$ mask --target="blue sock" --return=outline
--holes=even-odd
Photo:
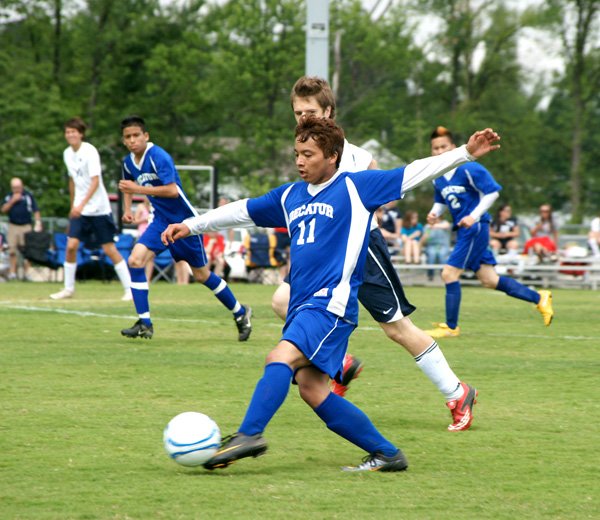
[[[212,290],[213,293],[226,308],[232,311],[235,317],[237,317],[244,314],[245,310],[237,300],[233,293],[223,279],[211,272],[209,277],[204,283],[205,286]]]
[[[365,413],[350,402],[339,396],[331,393],[314,411],[325,423],[328,428],[345,439],[371,454],[377,452],[387,456],[395,456],[399,450],[389,441],[382,436]]]
[[[149,286],[145,272],[145,268],[137,268],[129,267],[131,278],[131,290],[134,304],[139,317],[145,325],[150,326],[152,323],[150,318],[149,301],[148,295],[149,293]]]
[[[459,280],[458,281],[446,284],[446,323],[450,328],[454,329],[457,327],[461,300],[461,286]]]
[[[242,423],[238,431],[246,435],[253,435],[263,432],[266,426],[276,412],[283,403],[289,390],[293,373],[292,369],[287,364],[276,362],[265,365],[263,377],[258,382]]]
[[[496,289],[505,293],[510,296],[530,302],[535,304],[539,303],[540,298],[539,293],[529,288],[515,280],[509,277],[504,276],[500,276]]]

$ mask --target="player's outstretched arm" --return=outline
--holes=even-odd
[[[497,143],[501,138],[494,130],[490,128],[483,129],[485,130],[478,131],[471,135],[467,144],[467,152],[477,159],[492,151],[499,149],[501,147]]]

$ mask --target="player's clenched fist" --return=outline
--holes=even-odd
[[[171,224],[162,232],[161,236],[161,240],[164,245],[168,245],[175,242],[177,240],[185,238],[190,235],[190,230],[186,224],[180,223],[178,224]]]

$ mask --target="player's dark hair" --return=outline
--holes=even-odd
[[[339,167],[343,151],[344,143],[344,133],[342,128],[337,125],[332,119],[326,119],[311,116],[301,119],[296,128],[295,133],[296,141],[304,143],[311,137],[322,151],[325,158],[332,156],[337,153],[336,168]]]
[[[131,115],[124,118],[121,122],[120,127],[122,132],[125,128],[135,126],[139,127],[143,132],[147,132],[144,119],[142,117],[135,115]]]
[[[85,135],[87,129],[87,125],[85,123],[82,119],[78,117],[74,117],[65,122],[63,126],[64,129],[71,128],[76,129],[80,134]]]
[[[326,80],[322,78],[314,76],[301,76],[296,82],[292,88],[290,98],[292,108],[295,98],[303,98],[314,97],[324,112],[330,106],[330,118],[335,120],[335,111],[336,107],[335,98],[330,86]]]
[[[441,126],[437,126],[432,133],[430,137],[431,140],[441,137],[447,137],[450,141],[450,142],[454,144],[454,140],[453,135],[450,130],[445,127]]]

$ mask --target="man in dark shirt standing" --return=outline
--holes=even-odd
[[[20,178],[16,177],[11,179],[11,193],[6,196],[0,209],[3,213],[7,213],[9,218],[8,239],[10,266],[8,279],[13,280],[17,278],[18,251],[19,247],[24,247],[25,243],[25,234],[32,231],[32,220],[35,219],[35,231],[41,231],[42,227],[40,212],[32,193],[24,189],[23,181]],[[23,279],[28,279],[28,275],[29,263],[24,259],[23,268]]]

